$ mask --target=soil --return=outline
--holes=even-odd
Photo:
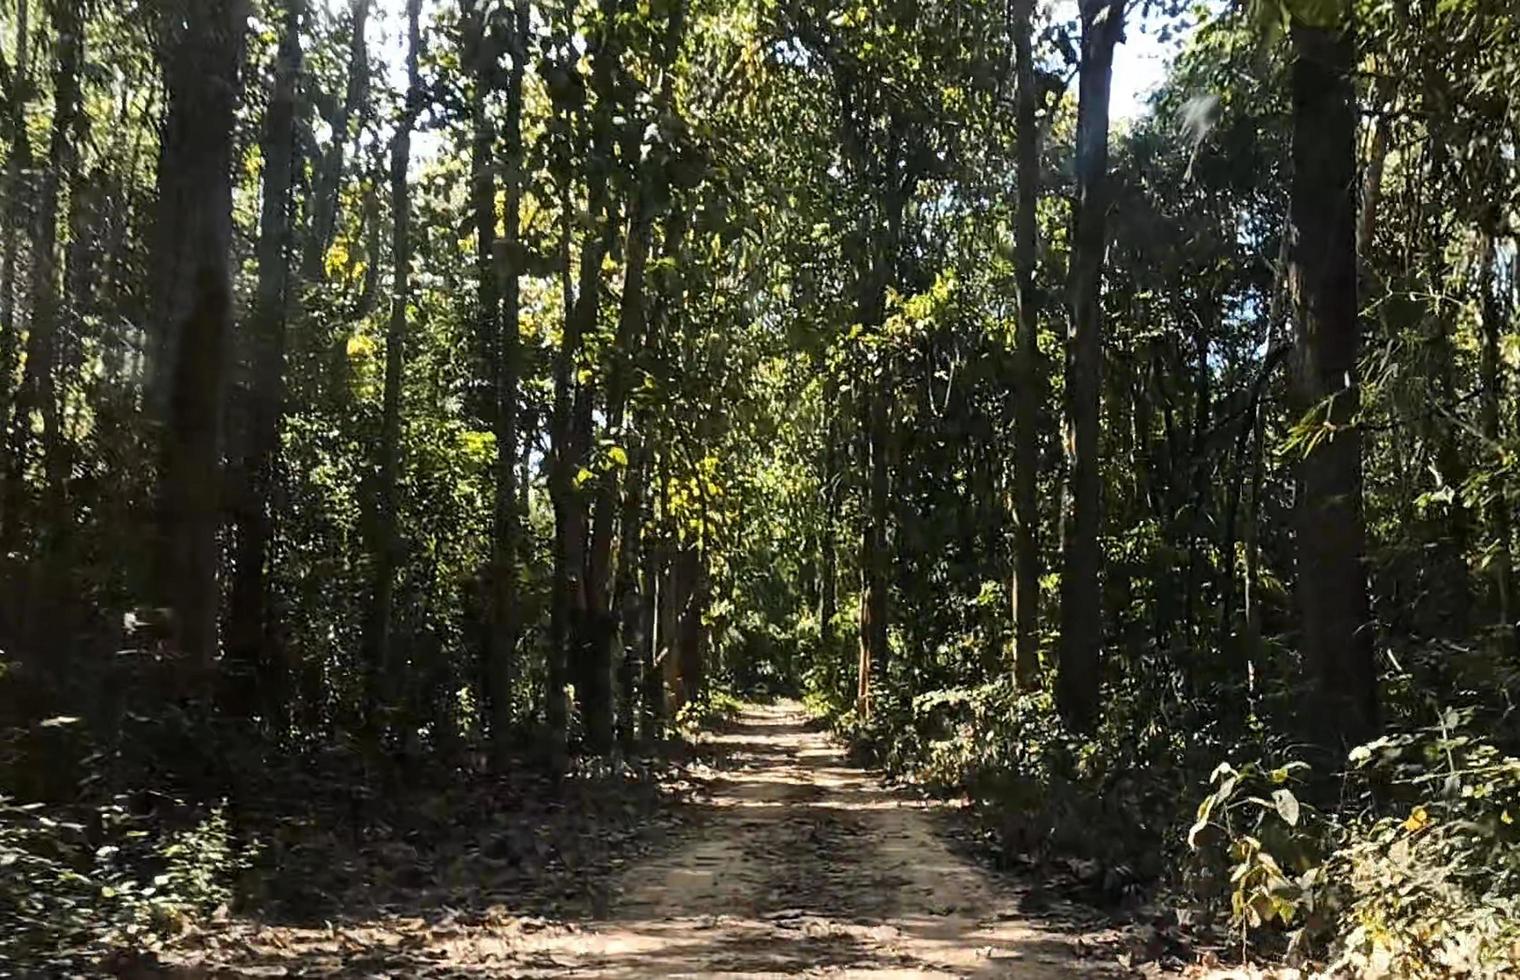
[[[714,750],[714,771],[695,801],[670,805],[698,811],[664,823],[670,836],[656,852],[609,872],[594,914],[526,916],[509,904],[453,909],[444,898],[435,908],[310,927],[235,920],[165,953],[157,976],[359,978],[601,977],[606,978],[832,976],[847,977],[1016,977],[1025,980],[1060,980],[1124,975],[1093,930],[1028,909],[1025,890],[955,854],[944,840],[938,804],[893,787],[848,761],[836,742],[812,725],[795,702],[748,707],[721,731],[704,736]]]

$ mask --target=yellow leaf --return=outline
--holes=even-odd
[[[338,240],[333,243],[325,257],[325,270],[329,278],[342,279],[351,258],[345,242]]]
[[[371,356],[376,350],[375,340],[367,336],[359,334],[351,335],[346,344],[346,354],[351,359],[357,359]]]
[[[1418,832],[1430,824],[1430,817],[1425,807],[1416,805],[1411,811],[1409,817],[1401,824],[1405,830],[1411,833]]]

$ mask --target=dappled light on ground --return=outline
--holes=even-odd
[[[482,910],[450,907],[448,895],[421,915],[379,915],[369,922],[289,928],[242,922],[205,934],[176,955],[180,976],[410,977],[446,978],[579,976],[617,978],[684,976],[753,977],[800,975],[895,977],[1016,977],[1040,980],[1107,975],[1095,961],[1078,957],[1083,945],[1076,933],[1019,912],[1019,893],[953,854],[937,834],[931,805],[883,786],[873,775],[851,766],[826,735],[812,730],[795,704],[750,707],[721,733],[709,736],[717,750],[715,779],[667,848],[617,875],[605,914],[551,918],[521,916],[498,904]]]

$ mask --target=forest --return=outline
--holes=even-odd
[[[731,975],[1497,977],[1520,974],[1520,485],[1520,6],[1499,0],[0,0],[0,977],[407,977]],[[1132,117],[1114,112],[1115,58],[1143,38],[1165,53],[1164,75]]]

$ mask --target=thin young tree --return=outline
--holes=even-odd
[[[393,270],[390,313],[387,328],[381,428],[375,469],[376,483],[368,504],[372,578],[371,591],[362,641],[366,676],[366,725],[372,738],[380,731],[378,713],[391,694],[392,622],[397,572],[400,561],[399,496],[402,443],[401,392],[404,376],[409,304],[412,300],[412,271],[411,200],[408,176],[413,131],[422,110],[424,97],[420,68],[421,39],[420,20],[421,0],[408,0],[406,9],[408,41],[406,59],[407,86],[402,112],[391,144],[390,181],[393,222],[392,250]]]
[[[1042,572],[1039,545],[1039,411],[1043,395],[1042,365],[1038,344],[1039,297],[1036,292],[1037,230],[1036,212],[1039,190],[1039,134],[1036,116],[1037,97],[1033,47],[1033,18],[1036,0],[1015,0],[1013,32],[1016,77],[1017,201],[1014,230],[1014,263],[1018,284],[1014,408],[1014,500],[1015,520],[1013,601],[1015,674],[1021,688],[1032,688],[1038,681],[1040,582]]]
[[[257,246],[257,278],[253,307],[248,324],[252,370],[247,409],[248,422],[241,468],[243,481],[236,509],[236,539],[228,615],[227,648],[235,676],[228,692],[236,691],[237,709],[245,713],[259,703],[266,712],[276,710],[281,702],[282,667],[270,620],[269,577],[278,485],[277,469],[285,387],[285,359],[293,277],[294,230],[293,184],[299,165],[296,146],[297,88],[302,65],[301,33],[306,0],[286,0],[271,92],[264,122],[261,218]]]
[[[45,549],[56,547],[56,538],[63,530],[62,500],[65,493],[68,466],[63,443],[58,364],[64,316],[59,235],[60,199],[69,193],[78,171],[80,127],[83,121],[80,80],[84,43],[84,20],[80,0],[50,0],[48,11],[55,44],[53,87],[54,104],[46,162],[42,169],[34,214],[29,291],[31,306],[22,380],[14,399],[9,426],[5,511],[9,512],[12,532],[29,523],[33,539]],[[33,437],[39,419],[42,431],[41,447],[49,504],[46,516],[34,512],[28,469],[37,452]]]

